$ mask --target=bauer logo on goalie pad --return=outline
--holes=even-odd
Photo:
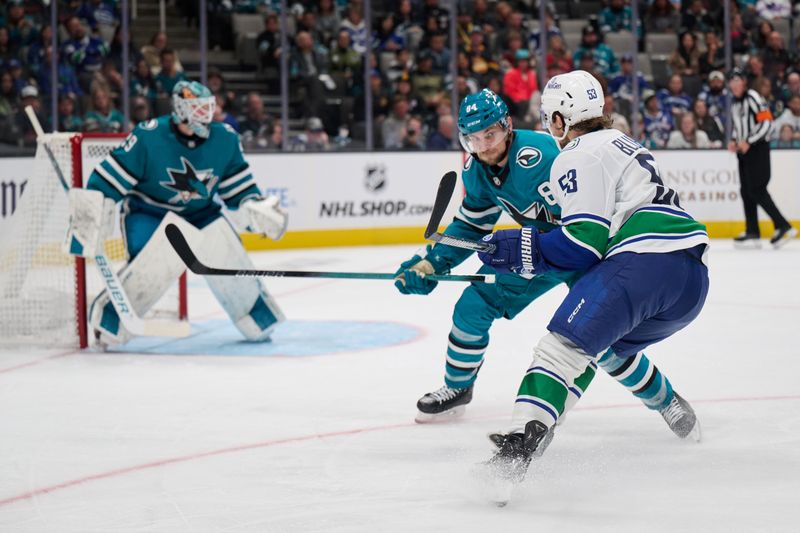
[[[109,289],[110,297],[114,299],[120,306],[120,311],[124,313],[131,313],[126,303],[125,298],[116,284],[115,278],[111,270],[111,266],[106,262],[104,257],[98,255],[96,259],[99,269],[102,275],[107,281],[107,286]]]
[[[367,190],[371,192],[377,192],[383,189],[386,185],[386,166],[381,164],[377,165],[368,165],[365,170],[366,170],[364,184]]]

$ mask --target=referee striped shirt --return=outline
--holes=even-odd
[[[770,131],[773,119],[772,114],[765,100],[755,90],[748,90],[741,99],[733,99],[731,110],[733,129],[733,140],[746,142],[751,145],[759,141],[766,140]]]

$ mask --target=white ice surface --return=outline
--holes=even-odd
[[[329,323],[339,320],[354,349],[319,355],[283,354],[273,346],[260,356],[228,330],[230,344],[209,343],[209,355],[21,351],[0,353],[0,532],[434,532],[550,531],[581,532],[800,532],[800,348],[800,242],[777,251],[736,252],[726,243],[714,243],[711,292],[702,316],[685,330],[647,352],[694,406],[703,424],[704,440],[698,445],[676,439],[661,419],[601,372],[507,508],[488,505],[470,474],[472,465],[491,456],[485,433],[506,426],[517,386],[548,319],[565,292],[562,288],[550,292],[514,321],[498,321],[473,400],[462,422],[420,426],[413,422],[417,397],[440,386],[452,308],[463,285],[443,284],[429,297],[402,296],[387,282],[275,279],[268,283],[295,328],[322,343],[338,333]],[[272,268],[391,271],[411,254],[412,246],[290,251],[254,254],[257,264]],[[371,321],[392,324],[415,333],[405,343],[364,349],[344,325]],[[199,330],[224,318],[201,279],[190,279],[191,312]],[[473,259],[458,271],[466,274],[477,265]]]

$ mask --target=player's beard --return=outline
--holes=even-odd
[[[490,166],[495,166],[500,164],[507,157],[511,142],[512,142],[512,133],[509,132],[504,142],[500,143],[496,146],[484,152],[479,152],[477,155],[479,160],[483,163]]]

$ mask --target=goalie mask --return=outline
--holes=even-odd
[[[458,121],[459,139],[464,150],[471,154],[478,154],[491,150],[503,142],[508,141],[510,132],[508,116],[508,108],[504,101],[495,93],[487,88],[480,92],[466,96],[460,105]]]
[[[214,97],[208,88],[198,82],[179,81],[175,86],[172,93],[172,102],[173,108],[172,115],[173,121],[177,124],[183,124],[189,127],[193,133],[202,138],[207,138],[210,133],[209,126],[213,118],[216,102]]]

